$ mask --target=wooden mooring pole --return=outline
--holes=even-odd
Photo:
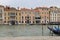
[[[43,30],[44,32],[43,28],[43,24],[42,27],[42,37],[43,35]]]

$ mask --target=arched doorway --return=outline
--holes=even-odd
[[[15,21],[13,20],[11,20],[10,23],[11,25],[15,25]]]

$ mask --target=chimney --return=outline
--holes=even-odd
[[[5,7],[8,9],[10,9],[10,7],[8,6]]]

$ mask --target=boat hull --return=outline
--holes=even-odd
[[[60,30],[57,30],[49,27],[47,28],[55,34],[60,35]]]

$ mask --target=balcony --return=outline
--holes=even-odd
[[[15,19],[14,15],[13,17],[8,18],[11,20],[15,20]]]
[[[11,18],[10,18],[9,20],[16,20]]]
[[[35,17],[35,19],[41,19],[41,17]]]
[[[9,13],[9,16],[16,16],[16,14],[14,13]]]
[[[10,16],[17,16],[15,15],[11,15],[13,14],[9,15]]]

